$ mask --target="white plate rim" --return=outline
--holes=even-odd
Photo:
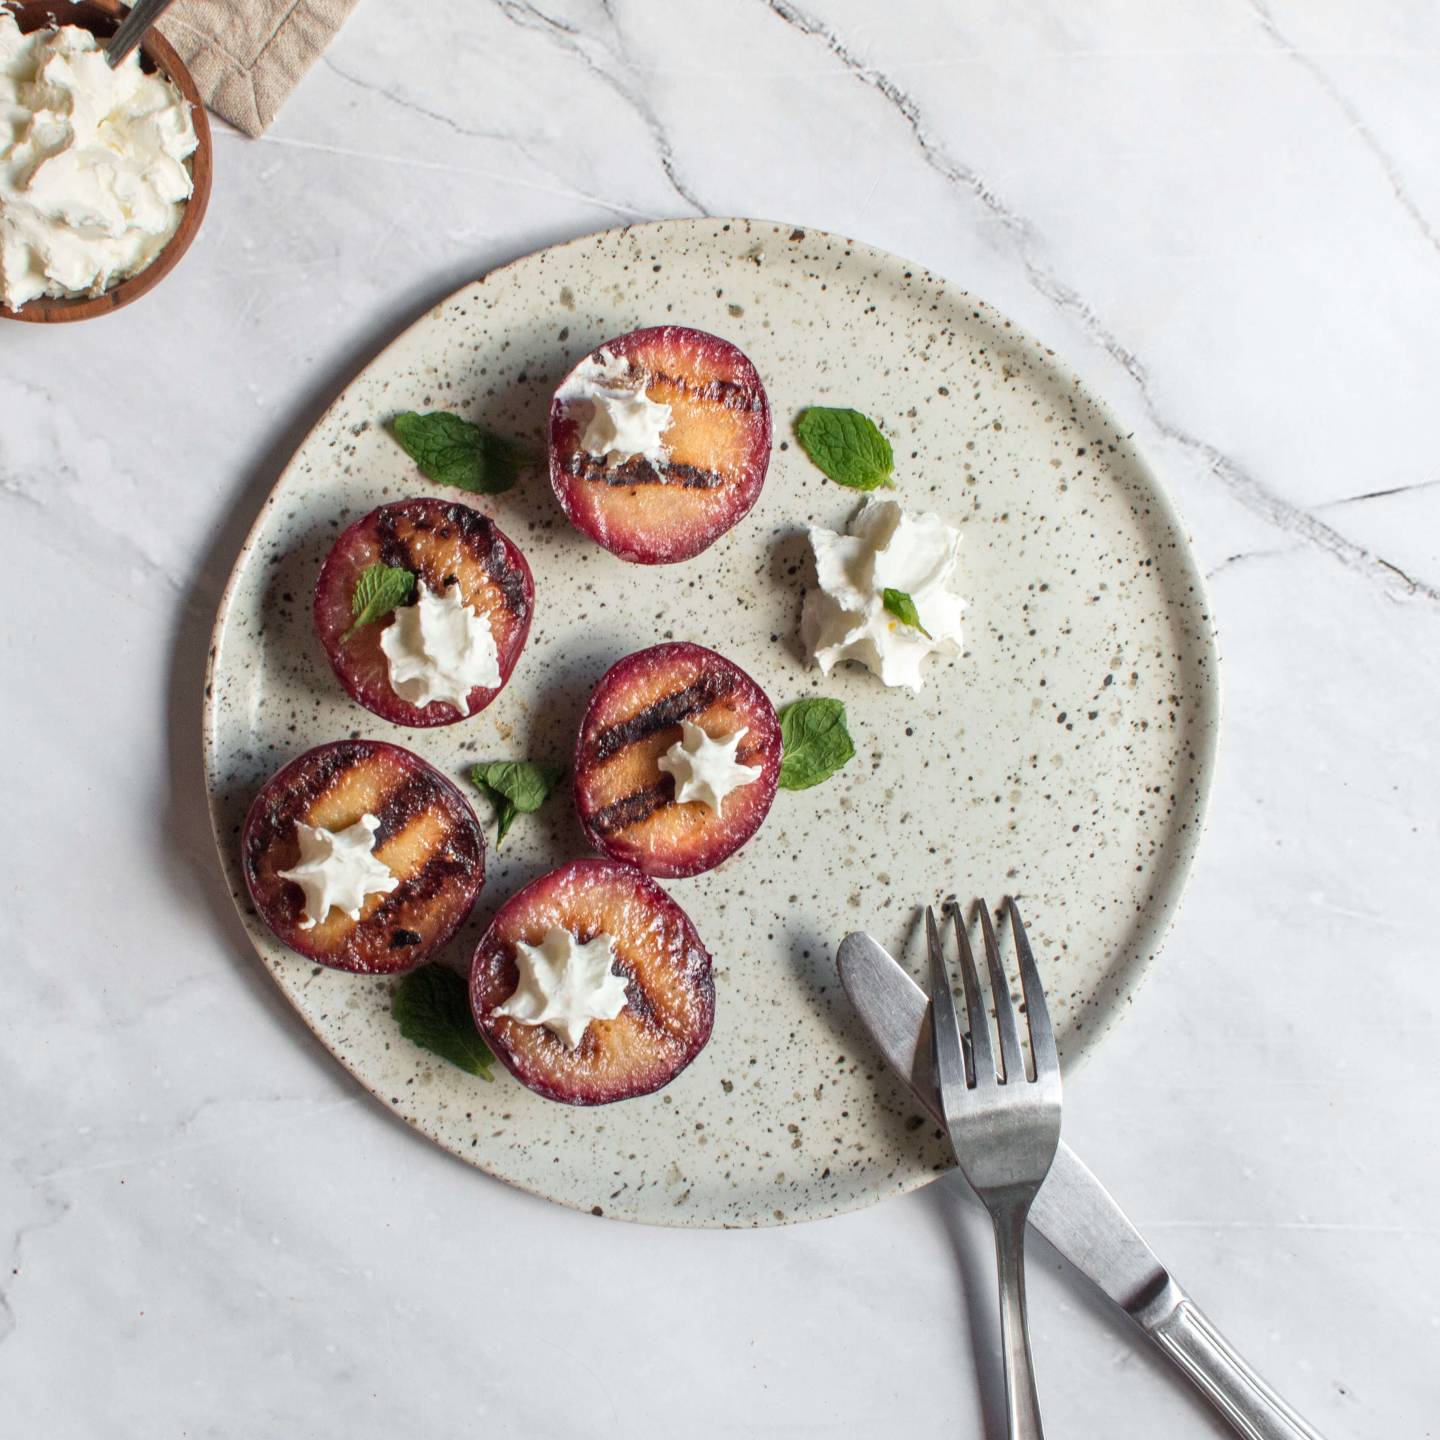
[[[1220,644],[1209,589],[1182,516],[1143,451],[1133,447],[1133,472],[1143,480],[1162,522],[1183,542],[1173,558],[1185,575],[1203,618],[1193,642],[1205,651],[1207,683],[1197,709],[1192,821],[1175,838],[1173,858],[1138,931],[1137,958],[1127,969],[1125,986],[1103,999],[1091,1001],[1087,1034],[1066,1063],[1067,1079],[1080,1069],[1146,981],[1179,916],[1189,878],[1209,823],[1223,711]],[[798,222],[739,216],[675,217],[611,227],[524,253],[453,289],[406,323],[347,376],[295,446],[261,503],[233,562],[211,626],[202,693],[202,768],[221,877],[230,891],[217,795],[209,783],[216,742],[215,671],[234,593],[258,543],[271,505],[288,481],[312,437],[321,430],[355,384],[420,327],[464,294],[540,255],[582,248],[603,238],[724,227],[784,231],[796,230],[931,275],[930,267],[862,241]],[[339,1046],[333,1045],[288,994],[277,973],[264,963],[232,889],[232,899],[248,941],[267,976],[320,1044],[387,1113],[475,1171],[525,1193],[587,1215],[592,1209],[581,1200],[556,1196],[513,1176],[501,1176],[394,1107]],[[604,1211],[604,1218],[635,1224],[694,1229],[747,1229],[804,1223],[850,1213],[923,1187],[941,1176],[919,1173],[876,1187],[861,1198],[742,1222],[698,1218],[688,1213],[671,1219]],[[1035,345],[1045,352],[1047,364],[1084,393],[1091,406],[1121,433],[1128,433],[1110,406],[1052,348],[983,299],[957,285],[969,305],[1005,326],[1017,340]]]

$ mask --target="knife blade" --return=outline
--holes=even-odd
[[[1248,1440],[1320,1440],[1319,1434],[1251,1370],[1175,1281],[1109,1193],[1062,1138],[1051,1169],[1030,1211],[1030,1222],[1058,1252],[1138,1324],[1235,1429]],[[866,1029],[888,1062],[938,1122],[944,1124],[930,1063],[928,997],[888,952],[869,936],[858,932],[842,941],[836,956],[841,981]]]

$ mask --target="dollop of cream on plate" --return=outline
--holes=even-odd
[[[825,674],[843,660],[854,660],[868,667],[887,686],[906,686],[917,693],[923,686],[922,663],[931,654],[957,655],[961,646],[963,601],[953,588],[961,538],[959,528],[935,513],[908,513],[895,500],[870,498],[858,512],[843,535],[819,526],[809,529],[819,585],[806,596],[801,623],[801,640]],[[905,622],[885,606],[886,589],[910,596],[920,627]]]

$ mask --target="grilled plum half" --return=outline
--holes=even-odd
[[[772,426],[768,399],[755,367],[739,349],[724,339],[685,326],[661,326],[636,330],[605,343],[579,363],[557,390],[550,412],[550,474],[555,493],[572,524],[624,560],[648,565],[684,561],[702,552],[743,517],[758,500],[769,463]],[[671,424],[663,434],[664,459],[596,457],[581,442],[590,407],[576,381],[588,367],[607,362],[610,369],[627,374],[623,384],[642,390],[651,401],[671,406]]]
[[[314,617],[319,638],[343,687],[357,702],[388,721],[415,728],[453,724],[490,706],[509,679],[528,635],[534,609],[534,583],[522,551],[487,517],[460,502],[416,499],[383,505],[350,526],[339,536],[322,569],[315,594]],[[396,621],[398,611],[352,632],[354,590],[363,571],[377,562],[411,571],[419,584],[441,595],[453,580],[463,603],[487,621],[496,644],[500,684],[470,689],[465,712],[443,699],[418,707],[393,689],[380,635]],[[410,604],[417,601],[419,589],[412,591]]]
[[[340,970],[376,974],[403,972],[420,964],[450,937],[470,913],[484,880],[485,846],[482,829],[460,791],[438,771],[407,750],[383,742],[348,740],[317,746],[281,769],[267,782],[250,807],[242,832],[242,864],[249,894],[261,918],[283,943],[307,958]],[[334,907],[313,928],[302,928],[305,903],[301,887],[279,873],[295,868],[300,855],[298,822],[339,833],[369,814],[378,820],[373,853],[400,883],[389,893],[366,896],[358,922]]]
[[[575,1105],[599,1105],[647,1094],[666,1086],[706,1045],[714,1025],[715,993],[710,957],[685,913],[657,884],[633,868],[597,858],[570,862],[532,882],[501,907],[475,953],[471,974],[471,1002],[476,1022],[494,1052],[522,1083],[546,1098]],[[626,1004],[614,1020],[592,1020],[574,1050],[547,1028],[495,1013],[517,987],[516,941],[538,946],[553,926],[565,929],[583,943],[603,933],[612,938],[615,958],[611,971],[627,977]]]
[[[600,680],[582,721],[573,767],[576,804],[587,838],[606,854],[658,877],[690,877],[714,867],[744,844],[760,826],[773,802],[784,749],[776,712],[762,689],[732,661],[704,647],[684,642],[658,645],[620,660]],[[660,769],[660,758],[682,737],[684,720],[697,724],[714,740],[748,729],[734,756],[740,765],[762,768],[759,777],[726,795],[718,815],[706,802],[677,802],[675,779]]]

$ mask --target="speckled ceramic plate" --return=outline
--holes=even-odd
[[[847,931],[865,927],[917,967],[916,904],[947,894],[1021,895],[1067,1061],[1072,1065],[1116,1017],[1160,944],[1194,854],[1212,766],[1218,710],[1213,636],[1200,579],[1173,510],[1120,424],[1047,349],[959,288],[894,257],[842,238],[765,223],[696,219],[615,230],[529,256],[456,293],[411,327],[346,388],[296,454],[255,523],[220,607],[206,696],[207,771],[218,846],[241,913],[263,962],[319,1038],[366,1087],[431,1139],[494,1176],[594,1214],[681,1225],[750,1225],[831,1215],[922,1184],[946,1158],[934,1129],[877,1062],[835,979],[834,946]],[[717,1017],[711,1044],[671,1086],[651,1097],[586,1111],[540,1100],[504,1074],[485,1084],[401,1038],[389,1013],[393,982],[326,971],[285,952],[258,922],[244,894],[236,843],[245,808],[264,778],[307,746],[352,734],[399,742],[458,779],[477,758],[568,758],[591,686],[617,657],[666,638],[697,640],[725,651],[761,683],[777,705],[817,692],[845,700],[859,754],[821,788],[781,794],[756,838],[714,872],[668,885],[716,957]],[[767,484],[752,514],[694,562],[657,569],[624,564],[567,526],[542,472],[483,505],[528,554],[538,590],[535,625],[509,687],[488,712],[452,728],[403,731],[358,708],[340,691],[310,627],[310,596],[321,561],[339,528],[383,500],[433,493],[383,427],[398,409],[450,408],[505,433],[539,442],[552,388],[582,353],[615,333],[666,320],[712,330],[742,346],[766,380],[777,441]],[[796,642],[810,521],[841,528],[856,504],[787,440],[795,413],[814,401],[853,405],[877,417],[894,440],[899,498],[961,520],[969,641],[961,659],[933,662],[923,694],[891,691],[854,666],[823,679],[805,667]],[[462,967],[494,909],[528,879],[587,848],[564,793],[513,829],[449,958]]]

